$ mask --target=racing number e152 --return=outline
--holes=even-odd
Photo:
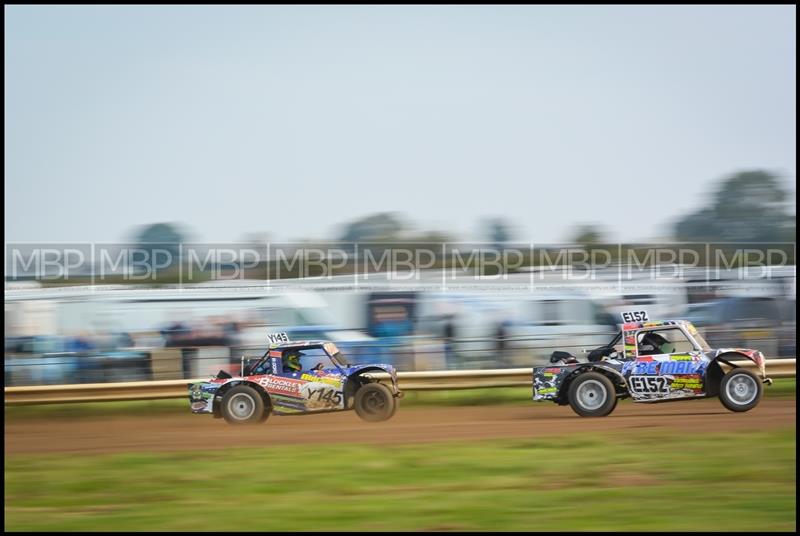
[[[629,380],[630,388],[631,392],[646,394],[664,394],[669,392],[668,378],[656,376],[631,376]]]
[[[649,319],[646,311],[631,311],[627,312],[623,312],[622,315],[623,321],[627,323],[634,322],[639,322],[648,321]]]

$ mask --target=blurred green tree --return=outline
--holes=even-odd
[[[596,224],[580,224],[574,233],[573,238],[569,241],[572,243],[587,246],[600,244],[606,242],[606,239],[600,227]]]
[[[364,217],[347,224],[344,231],[341,236],[341,240],[347,242],[362,242],[393,241],[401,239],[405,226],[397,213],[391,212],[382,212]]]
[[[171,255],[172,262],[170,266],[178,261],[180,250],[180,244],[185,241],[185,236],[176,223],[157,223],[143,227],[136,235],[136,242],[139,247],[146,250],[151,250],[156,248],[168,251]]]
[[[509,241],[512,236],[510,225],[502,218],[497,217],[491,218],[487,221],[487,234],[490,241],[496,249],[501,249],[503,244]]]
[[[788,194],[778,175],[761,170],[751,170],[734,174],[723,180],[716,191],[711,204],[678,220],[673,228],[676,239],[684,241],[756,242],[793,242],[795,238],[795,217],[788,212]]]

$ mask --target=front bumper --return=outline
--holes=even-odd
[[[217,391],[221,385],[205,382],[198,383],[188,384],[190,407],[192,413],[200,414],[201,413],[213,413],[213,404]]]

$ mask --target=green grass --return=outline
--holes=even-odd
[[[796,394],[796,378],[782,378],[780,379],[775,379],[773,385],[764,387],[765,398],[795,398]]]
[[[166,400],[63,404],[5,407],[5,419],[10,420],[45,418],[69,418],[73,419],[107,417],[118,415],[160,415],[186,413],[188,409],[188,399],[170,399]],[[401,403],[401,407],[501,405],[526,405],[531,403],[531,387],[510,387],[508,388],[489,388],[443,391],[419,391],[407,392]],[[796,380],[791,378],[775,380],[774,385],[764,388],[765,399],[794,399],[796,394]],[[621,403],[631,403],[629,400]]]
[[[794,531],[796,527],[796,431],[792,429],[700,436],[648,432],[615,436],[585,435],[558,438],[383,446],[325,445],[182,452],[93,455],[18,455],[5,458],[5,530],[70,531],[118,530],[347,531],[444,530],[506,531],[511,530]]]

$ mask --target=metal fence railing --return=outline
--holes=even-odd
[[[196,379],[98,384],[5,387],[5,406],[65,403],[168,399],[188,397],[187,383],[203,379]],[[521,386],[532,386],[532,367],[511,369],[442,371],[402,372],[398,373],[399,388],[404,391],[443,390]],[[776,359],[767,361],[767,375],[773,378],[796,377],[796,359]],[[380,381],[388,380],[388,375],[384,373],[368,373],[372,377]],[[752,361],[735,361],[736,366],[753,367]]]

